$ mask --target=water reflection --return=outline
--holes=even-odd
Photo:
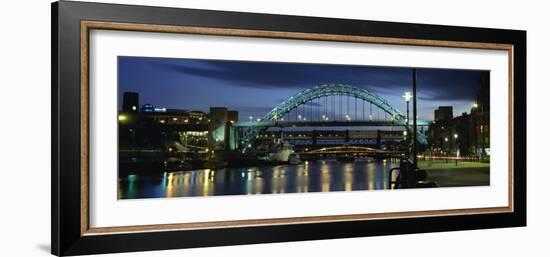
[[[174,172],[167,172],[157,175],[129,175],[119,180],[118,199],[176,197],[197,196],[228,195],[272,194],[287,193],[371,190],[387,189],[387,174],[389,169],[398,165],[398,161],[375,161],[359,160],[345,164],[334,160],[307,161],[298,165],[284,165],[265,167],[234,168],[215,170],[206,169],[202,170]]]

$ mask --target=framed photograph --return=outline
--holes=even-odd
[[[62,1],[52,4],[52,254],[72,255],[400,234],[526,226],[526,31],[245,13]]]

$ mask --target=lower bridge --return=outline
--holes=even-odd
[[[400,158],[407,153],[403,151],[390,151],[377,149],[368,147],[358,146],[339,146],[335,147],[326,147],[310,151],[305,151],[299,152],[301,160],[310,160],[326,158],[354,157],[360,158],[363,157],[369,157],[377,159]]]

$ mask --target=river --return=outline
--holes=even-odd
[[[360,159],[353,162],[341,162],[329,159],[305,162],[297,165],[284,165],[242,168],[227,168],[216,170],[211,169],[160,173],[156,175],[128,175],[118,180],[118,199],[180,197],[230,195],[272,194],[289,193],[322,192],[388,189],[388,169],[399,165],[398,160],[379,161]]]

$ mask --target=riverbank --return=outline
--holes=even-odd
[[[467,161],[443,160],[418,160],[418,167],[427,171],[427,180],[432,181],[437,183],[439,187],[451,187],[474,186],[490,186],[490,163],[486,162]]]
[[[456,162],[455,160],[424,160],[418,159],[418,168],[428,170],[447,169],[451,169],[474,168],[489,168],[491,164],[487,162],[465,161],[460,161]]]

